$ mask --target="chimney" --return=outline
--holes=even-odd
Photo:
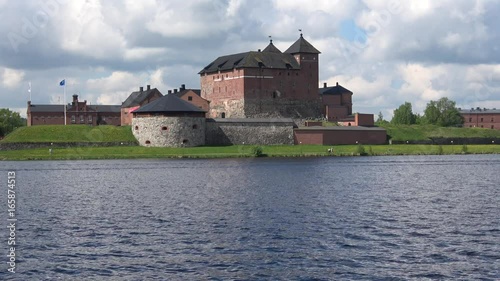
[[[182,84],[181,86],[181,90],[185,90],[185,84]]]
[[[327,83],[325,81],[324,86],[324,88],[327,88]]]
[[[140,92],[143,92],[143,87],[140,87]]]
[[[174,89],[174,93],[177,93],[177,89]]]
[[[76,104],[78,101],[78,95],[75,94],[71,97],[73,97],[73,104]]]
[[[147,90],[149,91],[151,89],[150,85],[147,85]]]
[[[171,94],[172,92],[172,90],[168,90],[168,94]]]
[[[336,86],[339,86],[339,84],[340,83],[336,82]]]

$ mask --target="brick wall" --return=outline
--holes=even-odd
[[[500,113],[463,113],[461,114],[464,120],[464,127],[471,128],[477,127],[478,128],[500,129]]]
[[[325,127],[323,128],[299,128],[294,130],[295,136],[295,144],[309,144],[332,145],[354,144],[358,143],[363,144],[385,144],[386,142],[387,135],[385,130],[379,128],[373,129],[361,128],[357,129],[353,127]]]

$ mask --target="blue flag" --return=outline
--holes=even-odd
[[[63,80],[59,83],[61,85],[59,86],[64,86],[65,84],[65,79]]]

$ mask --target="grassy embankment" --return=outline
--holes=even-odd
[[[0,160],[45,160],[68,159],[128,159],[151,158],[219,158],[242,157],[254,157],[253,146],[247,145],[237,145],[233,146],[209,147],[210,146],[187,148],[155,148],[135,146],[105,147],[54,148],[51,155],[47,149],[35,149],[0,151]],[[360,154],[360,147],[356,145],[328,146],[314,145],[301,145],[295,146],[283,145],[275,146],[262,146],[262,152],[265,156],[276,157],[329,156],[351,156]],[[460,145],[448,145],[444,146],[432,145],[378,145],[368,146],[362,146],[366,155],[424,155],[447,154],[464,154],[464,147]],[[466,152],[470,154],[500,154],[500,145],[467,145]],[[326,149],[333,147],[333,153],[329,154]]]
[[[33,160],[66,159],[122,159],[145,158],[215,158],[238,157],[250,157],[254,156],[253,146],[247,145],[234,145],[236,146],[180,148],[154,148],[135,146],[54,148],[50,155],[47,148],[0,151],[0,160]],[[443,146],[433,145],[366,145],[362,146],[352,145],[332,146],[310,145],[280,145],[278,146],[261,146],[263,155],[274,157],[327,156],[376,155],[420,155],[443,154],[462,154],[466,153],[477,154],[500,154],[500,145],[447,145]],[[37,126],[20,128],[6,137],[2,142],[106,142],[135,141],[129,127],[101,126],[95,127],[71,125],[73,126]],[[431,126],[400,126],[396,127],[388,125],[387,129],[392,138],[398,140],[422,140],[431,137],[500,137],[500,131],[488,129],[442,128]],[[333,153],[328,153],[327,149],[333,147]]]
[[[429,140],[432,138],[500,138],[500,130],[495,130],[483,128],[467,128],[445,127],[441,127],[433,125],[398,125],[386,124],[381,126],[386,129],[388,134],[392,140],[396,141],[419,140]]]
[[[135,142],[135,138],[132,134],[130,126],[125,126],[121,127],[108,125],[99,126],[77,125],[66,126],[56,125],[42,125],[42,126],[20,127],[5,137],[2,141],[6,143],[23,142],[33,143],[42,142],[116,142]]]

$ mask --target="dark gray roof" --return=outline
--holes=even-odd
[[[90,108],[98,112],[109,112],[120,113],[121,111],[121,106],[119,105],[89,105]]]
[[[301,53],[305,53],[320,54],[320,51],[319,51],[306,40],[303,38],[302,34],[301,34],[299,39],[288,48],[285,52],[286,53],[292,54]]]
[[[145,105],[134,111],[134,113],[150,113],[171,112],[206,112],[199,108],[188,102],[181,99],[175,95],[171,94],[162,97]]]
[[[236,54],[219,57],[198,73],[200,74],[207,73],[211,73],[219,71],[231,70],[235,68],[265,68],[288,69],[300,69],[300,66],[292,55],[288,54],[271,52],[259,52],[251,51],[249,52]]]
[[[495,108],[491,109],[481,108],[470,108],[472,109],[460,110],[458,111],[462,114],[500,114],[500,110]]]
[[[199,89],[185,89],[179,92],[173,93],[170,94],[177,96],[178,97],[180,97],[186,93],[190,91],[193,91],[196,95],[201,96],[201,90]]]
[[[301,127],[297,128],[300,130],[317,131],[327,130],[338,131],[385,131],[387,130],[381,127],[374,127],[354,126],[330,126],[326,127],[320,126],[311,126],[309,127]]]
[[[229,123],[283,123],[293,125],[295,124],[293,120],[294,119],[288,118],[211,118],[206,120],[208,122]]]
[[[330,87],[319,88],[319,93],[322,95],[340,95],[345,93],[349,93],[352,94],[352,91],[349,90],[341,86],[337,83],[336,86]]]
[[[262,52],[266,52],[279,53],[283,53],[272,43],[272,39],[269,44]]]
[[[138,91],[132,92],[129,96],[123,103],[121,106],[123,108],[131,107],[140,105],[140,104],[154,93],[157,92],[161,95],[162,95],[160,91],[156,88],[155,88],[148,90]]]
[[[31,107],[31,112],[64,112],[64,108],[63,105],[40,105],[32,104]],[[111,112],[120,113],[121,111],[121,106],[119,105],[87,105],[88,107],[91,111],[104,112]],[[66,109],[68,112],[71,111],[72,105],[67,105]]]

